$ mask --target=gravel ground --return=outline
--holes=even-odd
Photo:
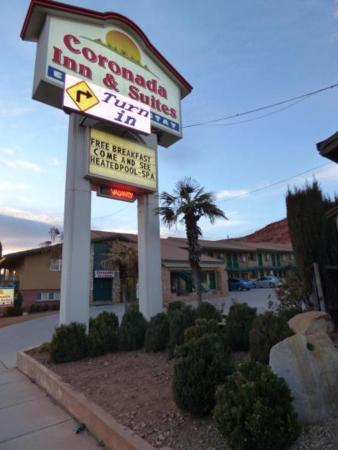
[[[76,389],[81,392],[108,412],[120,423],[126,426],[157,448],[168,446],[174,450],[225,450],[226,448],[222,442],[214,424],[212,418],[196,418],[179,410],[173,401],[171,389],[171,382],[173,367],[173,362],[169,361],[166,353],[147,353],[143,351],[113,353],[95,358],[87,358],[80,361],[56,365],[48,362],[46,354],[32,353],[34,357],[48,366]]]
[[[338,416],[327,421],[320,424],[308,426],[304,428],[300,436],[294,445],[289,450],[338,450]]]
[[[108,412],[120,423],[128,427],[157,448],[168,446],[175,450],[228,450],[222,442],[211,418],[198,419],[179,410],[172,399],[171,382],[173,367],[172,361],[168,361],[166,353],[146,353],[142,351],[133,352],[108,354],[97,358],[88,358],[75,362],[56,365],[48,362],[46,354],[33,352],[33,356],[53,370],[76,389],[82,392]],[[289,450],[338,450],[338,416],[325,422],[315,425],[304,427],[299,438]],[[247,357],[246,353],[236,354],[236,360],[242,360]]]

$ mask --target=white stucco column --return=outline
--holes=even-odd
[[[86,169],[88,150],[88,129],[80,126],[81,116],[72,113],[69,118],[68,144],[64,220],[64,234],[62,258],[61,292],[60,311],[60,324],[65,324],[75,321],[88,325],[89,311],[89,297],[90,255],[90,230],[91,208],[91,191],[90,182],[84,178]]]
[[[145,194],[138,197],[138,260],[139,282],[139,300],[140,310],[147,320],[163,310],[162,292],[161,269],[160,229],[160,222],[159,217],[155,212],[159,202],[158,197],[158,192],[153,194]],[[157,152],[157,136],[153,134],[144,139],[145,144]]]

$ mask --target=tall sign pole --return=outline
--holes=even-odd
[[[145,317],[149,319],[163,310],[162,290],[161,269],[160,229],[159,217],[155,210],[159,205],[158,192],[140,195],[138,198],[138,255],[139,277],[139,302],[140,310]],[[153,134],[146,138],[146,145],[157,152],[157,136]],[[151,303],[148,299],[152,299]]]
[[[88,129],[80,125],[82,117],[72,112],[69,117],[67,163],[64,215],[64,236],[62,256],[61,292],[60,309],[60,322],[65,324],[75,321],[87,324],[89,316],[89,304],[90,248],[91,198],[91,188],[90,181],[84,178],[87,164]]]
[[[159,215],[155,214],[158,206],[158,192],[157,157],[158,145],[168,147],[182,138],[181,99],[191,92],[192,87],[160,53],[151,43],[140,28],[128,18],[113,12],[99,12],[50,0],[31,0],[21,34],[22,39],[37,42],[36,59],[32,98],[70,113],[69,124],[62,266],[60,323],[76,321],[87,324],[89,315],[90,259],[90,242],[91,190],[106,197],[131,201],[138,200],[139,299],[141,311],[148,320],[162,309],[161,262]]]

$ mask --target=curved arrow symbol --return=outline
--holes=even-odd
[[[81,95],[83,95],[88,99],[94,96],[87,90],[88,91],[84,91],[78,90],[76,96],[76,101],[79,103],[81,100]]]

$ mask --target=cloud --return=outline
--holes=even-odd
[[[334,16],[338,18],[338,0],[334,0]]]
[[[0,214],[0,230],[1,242],[3,246],[3,250],[4,254],[31,248],[36,248],[40,243],[50,239],[48,233],[50,226],[44,223],[22,219]]]
[[[38,213],[26,210],[16,208],[6,207],[0,207],[0,215],[8,216],[14,218],[32,221],[38,222],[50,225],[58,225],[62,224],[63,220],[62,216],[56,214]]]
[[[216,200],[220,200],[229,199],[236,197],[241,197],[246,196],[249,192],[248,190],[244,189],[239,189],[237,190],[225,190],[218,192],[215,194]]]
[[[1,148],[0,151],[0,153],[8,156],[13,156],[15,154],[15,150],[11,148]]]
[[[8,181],[0,181],[0,192],[15,192],[13,193],[21,192],[19,193],[27,192],[31,187],[28,185],[21,183],[15,183]]]
[[[23,160],[17,160],[13,161],[1,161],[8,167],[14,169],[31,171],[36,172],[41,172],[41,168],[38,164]]]

